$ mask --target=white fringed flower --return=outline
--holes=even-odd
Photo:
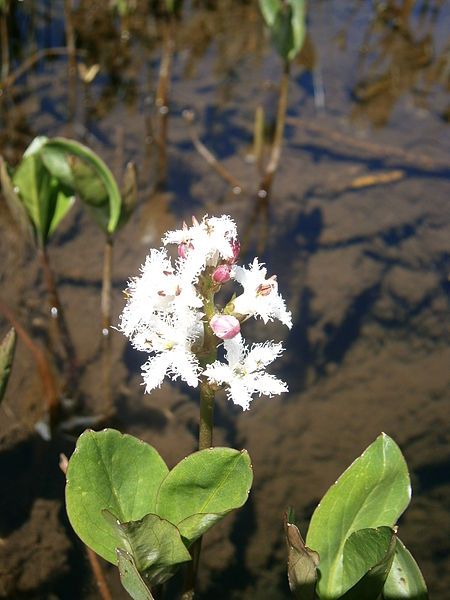
[[[192,387],[196,387],[203,376],[211,383],[226,385],[229,398],[247,410],[254,394],[273,396],[287,391],[286,385],[274,376],[265,372],[265,367],[281,354],[283,346],[270,342],[246,347],[240,333],[241,322],[251,316],[260,316],[265,323],[276,318],[291,328],[291,316],[278,292],[276,277],[266,278],[266,268],[255,259],[248,269],[234,266],[239,250],[235,223],[229,216],[211,217],[205,216],[200,223],[194,217],[192,227],[185,226],[180,230],[167,232],[163,239],[164,244],[178,244],[178,258],[172,262],[165,248],[151,250],[138,277],[131,279],[127,291],[127,303],[120,318],[119,329],[129,337],[134,347],[149,353],[149,357],[142,370],[146,392],[150,392],[161,385],[166,375],[172,379],[180,378]],[[204,334],[208,335],[209,344],[212,333],[224,340],[226,362],[216,361],[202,371],[197,354],[204,352]],[[233,310],[220,311],[214,307],[214,293],[231,278],[240,283],[244,289],[242,294],[228,304]]]
[[[255,258],[248,269],[239,266],[235,266],[232,272],[232,276],[243,286],[244,292],[233,300],[234,312],[245,317],[254,316],[260,316],[265,323],[270,320],[277,319],[290,328],[292,327],[292,320],[291,313],[286,308],[284,300],[278,292],[278,284],[275,276],[266,279],[267,269]]]
[[[141,276],[131,280],[126,292],[128,299],[127,303],[120,318],[120,330],[132,340],[135,334],[143,331],[151,326],[155,312],[162,311],[174,312],[181,315],[190,309],[202,307],[202,300],[198,295],[192,282],[186,277],[186,272],[181,275],[175,272],[165,249],[158,250],[152,249],[141,267]]]
[[[232,261],[235,256],[237,233],[236,226],[233,220],[227,214],[220,217],[204,217],[200,223],[194,218],[191,228],[185,225],[183,229],[167,232],[163,239],[164,244],[177,244],[182,251],[178,251],[181,257],[181,270],[186,270],[196,277],[207,266],[217,266],[220,259]]]
[[[162,314],[155,315],[146,330],[135,336],[132,343],[137,349],[149,352],[153,354],[143,366],[142,370],[146,392],[148,393],[161,385],[166,374],[173,379],[180,378],[193,388],[198,385],[200,369],[197,357],[191,350],[194,343],[198,341],[203,331],[203,323],[193,312],[190,316],[186,314],[183,318],[176,318]]]
[[[250,349],[245,346],[241,335],[239,334],[232,339],[224,341],[227,364],[217,361],[207,366],[203,373],[211,383],[226,385],[228,397],[236,404],[240,405],[244,411],[248,409],[252,399],[252,395],[256,393],[270,396],[288,391],[286,384],[274,376],[265,372],[265,367],[272,362],[282,353],[283,349],[280,343],[267,342],[262,344],[254,344]]]

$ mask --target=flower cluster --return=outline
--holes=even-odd
[[[131,280],[126,292],[127,303],[121,316],[119,329],[131,340],[135,348],[149,352],[149,358],[142,368],[147,393],[161,385],[166,375],[174,379],[179,377],[191,386],[196,387],[202,378],[211,385],[226,386],[229,398],[244,409],[248,409],[252,396],[257,393],[271,396],[287,391],[286,385],[274,376],[265,372],[265,367],[281,354],[282,346],[278,343],[268,342],[247,347],[240,332],[242,322],[253,316],[261,318],[265,322],[276,319],[291,328],[291,315],[279,293],[276,276],[267,278],[267,269],[255,258],[248,268],[236,265],[239,249],[235,222],[228,216],[204,217],[200,223],[194,217],[191,228],[184,224],[181,230],[167,232],[163,239],[164,247],[151,250],[141,270],[141,276]],[[221,287],[232,279],[241,285],[244,292],[230,300],[222,311],[215,306],[214,297]],[[207,343],[213,337],[215,346],[223,339],[226,361],[203,361]],[[177,245],[177,258],[172,262],[166,247],[172,244]]]

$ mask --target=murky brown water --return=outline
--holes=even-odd
[[[286,399],[256,399],[250,411],[243,414],[223,398],[218,399],[216,442],[247,448],[253,460],[256,482],[248,505],[205,538],[201,583],[205,598],[288,598],[281,518],[286,506],[293,505],[304,528],[315,504],[339,473],[383,430],[399,442],[410,467],[414,492],[412,503],[400,525],[400,535],[422,567],[433,598],[448,598],[450,534],[449,424],[450,366],[449,276],[450,272],[449,134],[450,8],[438,0],[373,3],[354,0],[309,3],[309,40],[292,70],[285,146],[270,200],[257,200],[258,173],[251,160],[253,119],[256,106],[262,103],[269,118],[275,115],[280,63],[264,33],[255,1],[189,2],[174,32],[166,153],[157,149],[162,122],[154,103],[165,28],[139,0],[134,14],[119,21],[104,2],[75,2],[74,27],[82,62],[101,66],[94,83],[68,85],[66,57],[45,58],[2,93],[0,111],[0,153],[13,165],[36,134],[67,135],[89,144],[120,176],[127,161],[134,160],[139,167],[139,205],[129,224],[119,233],[114,250],[114,320],[124,304],[121,291],[164,231],[192,215],[231,213],[243,235],[248,258],[257,253],[277,275],[296,322],[291,332],[272,326],[269,337],[285,340],[287,350],[277,367],[292,391]],[[97,598],[83,550],[66,525],[62,499],[64,482],[57,465],[59,451],[70,453],[77,433],[77,423],[45,443],[33,430],[44,413],[41,384],[30,352],[21,342],[0,420],[1,525],[0,598]],[[55,235],[49,251],[80,362],[79,415],[103,415],[111,408],[102,374],[99,298],[104,237],[84,212],[76,206]],[[197,398],[181,387],[168,385],[149,396],[143,396],[139,368],[143,360],[116,331],[111,335],[114,417],[100,421],[136,435],[155,445],[171,465],[196,447]],[[8,304],[34,340],[45,347],[51,342],[42,276],[33,252],[23,244],[2,201],[0,205],[1,301]],[[13,73],[37,48],[65,46],[61,2],[13,2],[11,56]],[[195,150],[182,110],[194,109],[198,135],[245,191],[237,195]],[[113,570],[106,569],[116,598],[124,597]],[[264,340],[268,330],[255,326],[247,337]],[[8,325],[0,320],[1,335]]]

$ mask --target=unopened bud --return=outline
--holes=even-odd
[[[185,259],[187,256],[189,249],[193,249],[193,245],[190,243],[183,242],[178,245],[177,251],[179,257]]]
[[[214,315],[210,321],[211,328],[217,337],[224,340],[228,340],[234,338],[240,331],[240,324],[237,318],[231,315],[220,315],[216,314],[218,315]]]
[[[240,252],[240,244],[238,240],[235,240],[231,242],[231,245],[233,254],[232,261],[233,263],[236,262]]]
[[[231,267],[227,264],[220,264],[214,271],[212,275],[212,280],[216,283],[222,284],[230,280]]]

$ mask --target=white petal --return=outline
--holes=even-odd
[[[287,385],[284,382],[273,375],[266,373],[259,374],[255,379],[255,387],[254,391],[259,393],[261,395],[269,395],[267,396],[278,395],[288,391]]]
[[[192,387],[197,387],[199,379],[198,378],[199,366],[196,357],[190,352],[178,350],[171,352],[172,368],[172,372],[177,376],[179,375],[186,383]]]
[[[252,399],[248,389],[241,380],[235,379],[231,384],[227,392],[229,398],[236,404],[240,406],[245,410],[248,410]]]
[[[245,352],[243,339],[240,333],[233,338],[229,340],[224,340],[224,345],[226,356],[227,361],[230,366],[240,363],[243,359]]]
[[[146,393],[150,393],[153,389],[160,387],[166,374],[171,362],[170,357],[167,352],[158,354],[150,358],[142,367],[142,373],[144,381]]]
[[[254,344],[244,362],[246,370],[250,372],[262,369],[272,362],[282,353],[283,349],[281,342],[276,344],[267,341],[265,344]]]
[[[233,376],[232,371],[229,366],[219,361],[215,361],[215,362],[207,366],[203,372],[203,375],[207,377],[210,383],[214,383],[223,384],[228,383],[233,380]]]

